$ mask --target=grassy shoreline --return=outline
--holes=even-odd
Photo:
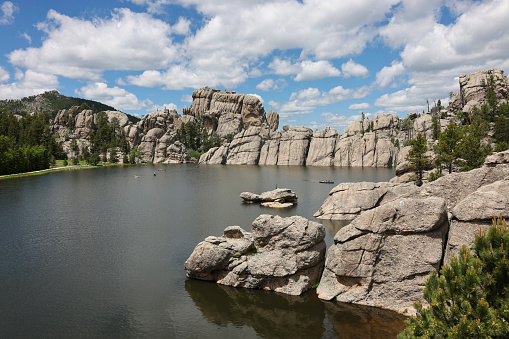
[[[0,175],[0,180],[14,178],[33,176],[40,175],[49,174],[58,172],[74,170],[89,169],[100,168],[110,166],[131,166],[134,164],[114,163],[105,163],[102,165],[94,166],[85,164],[83,160],[77,165],[73,165],[63,166],[63,160],[57,160],[57,164],[50,168],[42,170],[29,172],[20,173],[5,175]]]

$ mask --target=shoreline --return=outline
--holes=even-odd
[[[113,163],[106,163],[103,165],[94,166],[90,165],[71,165],[65,166],[61,165],[57,165],[47,169],[29,172],[18,173],[5,175],[0,175],[0,180],[2,180],[14,178],[25,177],[41,175],[49,174],[58,172],[76,170],[91,169],[114,166],[128,166],[141,165],[139,164],[135,164]]]

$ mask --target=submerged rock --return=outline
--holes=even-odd
[[[214,281],[220,284],[236,287],[255,288],[270,290],[292,295],[299,295],[311,287],[319,278],[322,271],[325,258],[325,230],[322,225],[299,216],[284,218],[279,216],[261,215],[252,223],[252,232],[247,232],[238,226],[231,226],[225,229],[223,237],[209,237],[197,245],[185,264],[186,276],[191,278]]]

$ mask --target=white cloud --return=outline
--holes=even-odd
[[[342,65],[342,69],[343,75],[345,78],[356,77],[364,77],[368,76],[369,72],[367,68],[363,65],[357,63],[350,59],[350,60]]]
[[[264,91],[271,91],[269,90],[275,91],[279,91],[283,89],[287,86],[287,82],[283,79],[279,79],[275,80],[270,78],[267,78],[260,82],[255,88]]]
[[[110,18],[105,19],[99,18],[89,21],[64,15],[52,10],[48,12],[46,21],[37,25],[38,29],[48,34],[41,47],[15,50],[9,54],[9,60],[13,65],[30,69],[40,72],[62,75],[70,78],[91,79],[98,79],[103,70],[139,70],[164,68],[177,59],[177,46],[173,45],[170,35],[172,30],[168,24],[143,13],[134,13],[127,9],[116,9]]]
[[[301,69],[299,65],[297,64],[292,64],[292,62],[288,60],[283,60],[279,58],[274,58],[274,59],[268,66],[275,74],[285,76],[299,73]]]
[[[178,110],[178,106],[172,103],[169,103],[160,105],[152,104],[154,103],[150,100],[148,98],[145,102],[146,106],[145,111],[150,113],[158,110],[160,111],[165,109],[172,110]]]
[[[5,70],[5,69],[0,66],[0,83],[8,81],[10,78],[9,72]]]
[[[29,44],[33,43],[32,42],[32,40],[30,36],[26,33],[22,33],[21,36],[25,39],[26,39]]]
[[[389,46],[396,48],[411,42],[419,40],[433,28],[436,22],[439,11],[437,10],[445,0],[403,0],[398,6],[386,26],[382,26],[379,31],[380,35]]]
[[[370,93],[370,89],[366,86],[354,89],[346,89],[341,86],[337,86],[325,93],[317,88],[310,88],[292,93],[288,101],[284,103],[270,101],[269,104],[277,109],[281,117],[287,117],[296,114],[308,114],[313,112],[318,106],[327,106],[332,104],[350,99],[359,99],[365,97]]]
[[[322,60],[318,61],[304,60],[300,62],[294,63],[288,60],[283,60],[279,58],[275,58],[268,66],[275,74],[284,76],[289,75],[295,75],[294,80],[298,81],[317,80],[328,77],[336,77],[341,75],[341,71],[334,67],[330,61]]]
[[[366,109],[370,108],[372,106],[368,103],[360,103],[358,104],[353,104],[349,106],[349,109],[355,110]]]
[[[190,32],[190,26],[191,22],[185,18],[181,17],[180,17],[177,23],[174,25],[172,27],[173,32],[180,35],[188,35]]]
[[[77,95],[87,99],[95,100],[120,110],[138,110],[153,104],[150,100],[143,102],[138,99],[135,94],[129,92],[122,88],[115,86],[111,88],[104,82],[94,82],[75,91]]]
[[[507,25],[507,17],[509,17],[509,2],[504,0],[494,0],[481,3],[477,2],[467,11],[457,18],[454,24],[447,26],[436,24],[420,39],[408,43],[401,54],[404,64],[412,71],[426,71],[433,72],[450,69],[459,65],[482,67],[486,65],[487,61],[506,60],[509,53],[509,25]]]
[[[338,77],[341,73],[338,69],[333,66],[331,62],[322,60],[315,62],[306,60],[301,62],[300,66],[301,70],[295,77],[294,81],[316,80],[328,77]]]
[[[4,99],[17,99],[23,97],[39,94],[47,91],[56,89],[58,85],[58,80],[56,76],[39,73],[29,70],[23,73],[21,70],[17,70],[15,76],[15,82],[7,84],[0,84],[0,97]]]
[[[320,115],[321,120],[313,121],[309,122],[309,127],[315,130],[317,129],[320,130],[326,128],[324,127],[329,127],[337,129],[339,133],[343,132],[345,128],[353,122],[361,119],[361,115],[353,115],[349,116],[342,114],[337,114],[329,112],[325,112]],[[366,117],[372,116],[370,113],[366,113],[365,116]]]
[[[187,95],[183,95],[180,100],[182,102],[192,103],[193,100],[192,95],[186,94]]]
[[[1,10],[0,19],[0,25],[4,25],[11,24],[14,22],[14,13],[15,13],[20,9],[10,1],[4,1],[0,6],[0,12]]]
[[[405,68],[402,62],[393,62],[391,66],[387,66],[382,68],[376,75],[376,84],[382,88],[386,88],[389,84],[393,83],[396,78],[401,75],[405,72]]]
[[[326,1],[310,0],[301,2],[293,0],[265,1],[228,1],[220,2],[180,0],[179,3],[191,6],[209,19],[203,27],[199,28],[194,37],[189,40],[188,48],[193,55],[198,52],[205,53],[211,50],[224,49],[237,58],[254,58],[267,55],[276,50],[302,49],[301,57],[311,56],[319,60],[342,57],[362,52],[366,45],[376,34],[375,23],[384,20],[386,15],[398,1],[394,0],[378,0]]]
[[[152,70],[145,71],[139,75],[127,76],[126,79],[127,83],[138,86],[147,87],[159,87],[169,90],[181,90],[187,88],[200,88],[205,86],[233,88],[247,80],[248,76],[245,66],[237,60],[232,59],[221,53],[194,60],[189,64],[173,65],[164,71]]]

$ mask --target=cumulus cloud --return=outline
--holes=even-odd
[[[320,119],[309,122],[309,127],[313,129],[319,129],[317,130],[323,129],[327,127],[335,128],[339,133],[343,133],[346,127],[352,123],[352,122],[360,120],[363,117],[360,115],[353,115],[347,116],[347,115],[328,112],[320,113]],[[366,117],[372,116],[370,113],[366,113],[365,116]]]
[[[293,79],[296,81],[316,80],[328,77],[336,77],[342,74],[330,61],[322,60],[318,61],[304,60],[300,62],[294,63],[288,60],[283,60],[279,58],[275,58],[268,66],[275,74],[284,76],[289,75],[295,75]]]
[[[56,76],[42,73],[38,73],[31,70],[24,72],[17,70],[15,76],[15,82],[7,84],[0,84],[0,97],[4,99],[17,99],[23,97],[39,94],[47,91],[56,89],[58,85],[58,80]]]
[[[341,86],[337,86],[325,92],[317,88],[309,88],[292,93],[288,101],[283,103],[272,101],[269,102],[270,105],[277,109],[281,117],[288,117],[297,114],[308,114],[313,112],[318,106],[327,106],[332,104],[350,99],[358,99],[366,97],[370,92],[369,87],[365,86],[354,89],[348,89]]]
[[[9,74],[5,69],[0,66],[0,82],[5,82],[9,80],[10,79],[10,75]]]
[[[172,30],[168,24],[145,13],[135,13],[127,9],[116,9],[112,14],[112,18],[99,18],[89,21],[64,15],[52,10],[48,12],[46,21],[36,26],[47,35],[41,47],[15,50],[8,55],[11,64],[36,71],[61,75],[71,78],[88,79],[98,79],[103,70],[140,70],[162,68],[166,67],[177,58],[177,46],[173,45],[170,35]]]
[[[447,26],[436,23],[421,39],[413,41],[407,44],[401,54],[404,64],[412,71],[435,71],[446,70],[460,65],[469,66],[474,65],[478,67],[485,65],[487,60],[505,60],[509,52],[509,27],[506,20],[509,15],[509,1],[495,0],[473,4],[470,9],[457,18],[454,24]]]
[[[342,65],[342,69],[343,75],[345,78],[356,77],[364,77],[368,76],[369,72],[367,68],[363,65],[357,63],[350,59],[350,60]]]
[[[462,1],[457,3],[447,1],[448,6],[454,3],[456,7],[452,7],[459,15],[453,23],[446,26],[437,22],[426,32],[416,39],[408,39],[400,55],[402,61],[394,61],[391,66],[385,67],[377,74],[376,85],[382,87],[389,86],[395,79],[404,74],[407,79],[408,87],[395,92],[384,94],[375,101],[375,106],[382,106],[387,111],[416,111],[427,110],[426,100],[441,100],[444,105],[448,100],[448,92],[459,90],[457,75],[473,73],[480,69],[499,68],[503,69],[509,67],[507,56],[509,52],[509,27],[506,19],[509,15],[509,2],[500,0],[483,2]]]
[[[155,70],[148,70],[138,75],[128,76],[126,78],[127,83],[138,86],[147,87],[160,87],[167,90],[181,90],[187,88],[198,88],[206,86],[233,88],[247,80],[248,74],[245,66],[237,60],[232,59],[221,52],[215,55],[210,55],[206,58],[194,60],[190,63],[170,66],[167,70],[163,71]]]
[[[145,111],[150,113],[153,112],[162,110],[167,109],[171,111],[172,110],[178,110],[178,106],[173,103],[170,103],[159,105],[154,104],[151,100],[147,99],[145,102],[146,105],[145,110]]]
[[[145,102],[139,101],[135,94],[129,92],[122,88],[115,86],[110,88],[105,82],[93,82],[75,91],[77,95],[87,99],[98,101],[120,110],[139,110],[153,104],[150,100]]]
[[[25,39],[26,39],[29,44],[33,43],[32,42],[32,40],[30,36],[25,32],[26,33],[22,33],[21,36]]]
[[[275,80],[271,78],[267,78],[260,82],[256,87],[256,89],[258,89],[262,91],[279,91],[283,89],[287,86],[287,82],[283,79],[279,79]]]
[[[388,86],[389,84],[393,83],[396,78],[404,73],[405,68],[402,62],[393,62],[391,66],[387,66],[382,68],[376,75],[376,83],[379,87],[383,88]]]
[[[368,103],[360,103],[358,104],[353,104],[349,106],[349,109],[355,110],[366,109],[370,108],[372,106]]]
[[[5,1],[0,5],[0,9],[1,13],[0,14],[0,25],[4,25],[11,24],[14,22],[14,13],[15,13],[20,9],[10,1]]]
[[[192,95],[186,94],[182,96],[180,100],[182,102],[192,103],[193,100]]]

